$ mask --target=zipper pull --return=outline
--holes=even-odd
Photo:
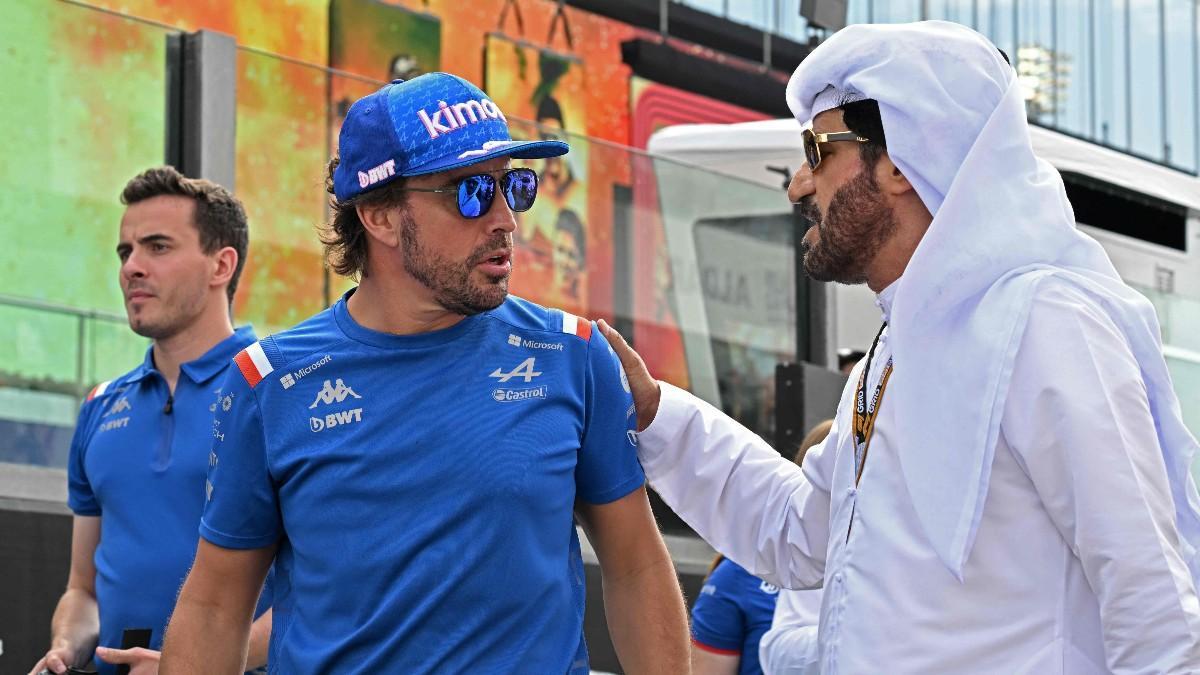
[[[163,413],[169,415],[172,413],[173,407],[173,394],[169,394],[168,398],[165,404],[163,409]]]

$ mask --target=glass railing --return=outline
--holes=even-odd
[[[247,49],[238,48],[236,164],[237,195],[246,207],[250,230],[250,247],[235,303],[235,315],[240,323],[252,323],[261,335],[292,326],[328,305],[327,281],[316,228],[325,220],[324,168],[329,156],[329,119],[327,115],[330,75],[327,69]]]
[[[0,295],[0,368],[0,462],[23,463],[62,468],[65,464],[77,408],[83,397],[94,384],[131,368],[143,358],[147,342],[130,332],[124,316],[95,310],[83,310],[18,297]]]
[[[80,397],[96,382],[114,377],[140,363],[147,343],[127,329],[118,282],[115,248],[123,208],[118,199],[125,182],[143,169],[165,162],[166,38],[175,31],[67,2],[16,0],[6,3],[0,33],[5,52],[0,65],[0,146],[6,150],[0,169],[0,235],[4,242],[0,311],[0,461],[63,467]]]

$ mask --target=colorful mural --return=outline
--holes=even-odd
[[[588,303],[588,259],[611,255],[611,250],[600,250],[593,240],[595,231],[612,229],[610,223],[593,223],[588,213],[588,144],[570,133],[575,129],[586,129],[585,70],[581,61],[494,34],[486,42],[485,89],[508,116],[535,121],[535,125],[518,124],[516,136],[568,140],[572,147],[566,156],[530,162],[539,174],[539,198],[529,211],[519,215],[520,226],[515,235],[516,245],[512,291],[543,304],[558,307],[576,314],[586,314],[590,307]]]
[[[685,386],[689,378],[671,305],[671,286],[652,176],[646,161],[620,146],[643,146],[651,130],[669,123],[729,121],[753,118],[730,106],[634,79],[621,59],[620,42],[651,33],[547,0],[291,0],[279,3],[149,0],[91,0],[95,8],[45,0],[15,0],[0,31],[18,56],[0,63],[9,105],[0,110],[0,134],[8,147],[28,148],[29,163],[0,166],[0,207],[37,214],[37,229],[5,221],[5,235],[29,256],[7,257],[0,264],[8,292],[84,308],[121,312],[111,238],[122,209],[116,198],[123,183],[138,171],[164,161],[165,35],[173,30],[211,29],[232,34],[238,42],[236,189],[250,216],[252,245],[235,309],[237,318],[267,332],[284,328],[319,310],[350,285],[325,271],[316,230],[326,218],[325,170],[342,116],[351,102],[391,79],[442,69],[482,84],[508,114],[516,135],[566,138],[573,151],[562,159],[538,162],[542,199],[522,218],[513,290],[537,301],[596,318],[614,319],[614,221],[621,217],[633,230],[634,334],[657,374]],[[47,346],[14,334],[11,342],[27,345],[15,360],[34,363],[31,352],[45,348],[44,360],[71,350],[67,344]],[[69,166],[75,175],[61,183],[44,180]],[[635,204],[621,203],[617,195],[633,193]]]

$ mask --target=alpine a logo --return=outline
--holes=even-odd
[[[439,100],[437,109],[431,115],[423,109],[417,110],[417,115],[431,139],[435,139],[442,135],[465,127],[469,125],[493,119],[507,120],[495,103],[486,98],[481,100],[471,100],[451,105]]]
[[[498,379],[500,383],[506,383],[515,378],[522,378],[525,383],[530,383],[536,377],[540,376],[542,372],[534,370],[536,361],[535,357],[531,357],[521,362],[518,366],[508,372],[504,372],[501,368],[496,368],[489,376],[489,377]]]
[[[548,387],[544,385],[538,387],[521,389],[496,389],[492,391],[492,396],[495,401],[503,403],[525,401],[535,399],[546,399],[548,392]]]
[[[311,409],[316,408],[318,404],[323,404],[327,405],[344,402],[348,397],[352,397],[356,399],[361,399],[361,397],[343,382],[342,378],[337,378],[332,384],[330,380],[325,380],[322,388],[318,393],[315,400],[309,407]]]

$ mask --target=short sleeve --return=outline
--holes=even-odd
[[[230,367],[222,386],[221,401],[213,421],[213,437],[206,488],[207,498],[200,526],[200,534],[206,540],[221,547],[237,549],[261,548],[276,543],[282,530],[276,492],[267,467],[267,451],[261,412],[255,394],[237,367]]]
[[[692,640],[703,648],[733,654],[741,654],[747,631],[746,618],[739,599],[743,591],[738,567],[729,560],[722,560],[706,580],[692,608]]]
[[[636,415],[628,383],[617,357],[594,324],[588,346],[585,401],[586,411],[585,427],[576,469],[577,494],[583,501],[594,504],[603,504],[617,500],[643,485],[645,477],[636,455]]]
[[[86,450],[91,437],[94,424],[93,415],[96,405],[93,401],[85,401],[80,410],[69,449],[68,462],[68,505],[74,514],[82,516],[101,516],[101,509],[87,475],[85,466]]]

